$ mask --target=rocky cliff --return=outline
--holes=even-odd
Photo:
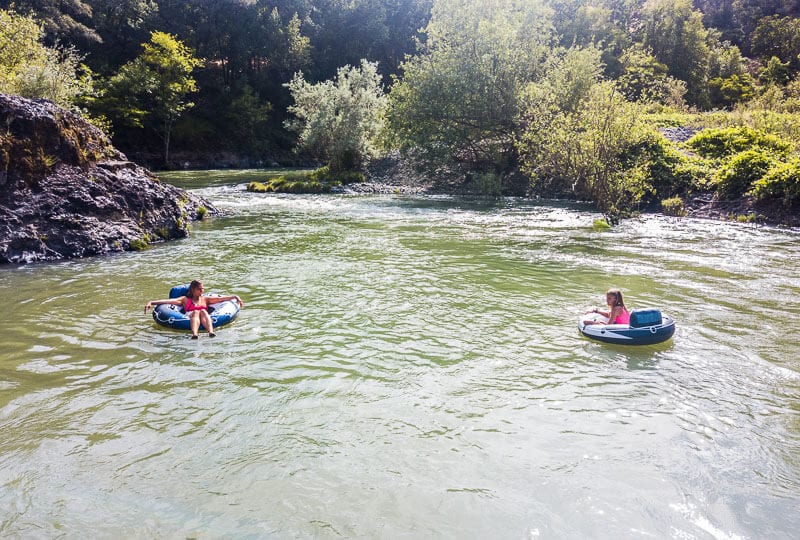
[[[112,146],[105,134],[80,117],[44,100],[32,100],[0,94],[0,262],[23,263],[80,257],[141,248],[153,242],[188,236],[188,221],[202,217],[204,207],[210,214],[216,212],[209,202],[180,189],[161,182],[149,171],[131,162]]]

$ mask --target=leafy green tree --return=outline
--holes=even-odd
[[[87,0],[91,7],[91,18],[92,26],[99,36],[99,41],[91,43],[87,50],[93,70],[101,72],[115,72],[120,66],[136,57],[141,52],[141,44],[149,39],[151,30],[157,27],[157,18],[160,0]]]
[[[709,81],[710,101],[715,105],[730,107],[737,103],[748,101],[756,95],[755,83],[749,74],[738,75],[734,74],[726,78],[717,77]]]
[[[91,26],[92,7],[88,1],[80,0],[0,0],[0,9],[13,10],[21,14],[26,14],[40,21],[47,43],[53,44],[57,41],[66,41],[74,45],[88,44],[100,41],[99,35]]]
[[[782,62],[777,56],[772,56],[767,62],[765,66],[759,70],[759,79],[766,84],[774,84],[780,86],[785,86],[791,81],[791,73],[788,62]]]
[[[152,128],[163,140],[163,158],[165,165],[169,164],[170,139],[174,123],[183,113],[195,105],[187,99],[190,94],[196,91],[196,83],[191,74],[194,69],[202,64],[202,60],[194,56],[193,51],[172,35],[161,32],[152,32],[150,42],[142,44],[143,51],[136,59],[122,66],[117,74],[110,79],[105,97],[99,100],[101,108],[105,108],[112,120],[122,121],[131,126]]]
[[[231,137],[235,140],[238,147],[245,148],[255,151],[264,150],[263,143],[267,138],[268,122],[272,108],[271,104],[262,100],[249,85],[245,85],[228,106],[225,115],[226,124],[229,128]]]
[[[389,124],[396,143],[405,150],[414,149],[427,164],[461,163],[472,169],[504,169],[515,155],[514,142],[517,131],[517,118],[520,112],[520,92],[527,82],[539,76],[549,51],[551,32],[548,10],[538,1],[502,0],[486,3],[479,0],[436,0],[431,20],[425,31],[427,38],[419,53],[402,64],[403,76],[392,86]]]
[[[624,71],[617,81],[619,87],[628,99],[632,101],[649,102],[657,102],[676,107],[684,106],[683,98],[686,92],[686,87],[685,83],[668,75],[668,67],[659,61],[646,49],[637,43],[625,51],[620,59]]]
[[[0,10],[0,92],[19,95],[31,98],[45,98],[65,107],[71,107],[78,96],[91,91],[91,81],[89,72],[80,63],[80,58],[74,49],[62,49],[46,46],[42,43],[43,29],[39,22],[31,17],[21,15],[11,11]]]
[[[692,0],[646,0],[641,15],[641,40],[658,61],[666,65],[670,76],[685,81],[687,85],[687,101],[697,105],[707,105],[706,85],[711,51],[709,45],[709,34],[703,24],[701,13],[693,8]]]
[[[788,64],[793,72],[800,70],[800,22],[800,18],[769,16],[761,19],[752,35],[752,51],[754,55],[765,60],[775,57]]]
[[[547,125],[547,134],[528,131],[522,138],[522,151],[523,165],[531,176],[534,189],[539,189],[555,180],[563,185],[569,182],[573,191],[579,196],[591,198],[605,216],[609,224],[615,224],[640,202],[649,189],[648,178],[650,163],[647,149],[655,144],[658,136],[653,127],[644,122],[641,107],[627,101],[611,82],[599,82],[592,86],[576,108],[558,111]]]
[[[578,113],[595,86],[601,80],[603,68],[599,49],[591,47],[586,49],[573,48],[551,57],[547,63],[544,76],[539,81],[528,84],[522,94],[523,110],[521,117],[521,133],[516,142],[523,172],[533,179],[533,188],[539,194],[552,197],[565,195],[584,186],[576,186],[575,180],[566,169],[558,170],[547,166],[547,156],[551,151],[549,145],[552,131],[564,122],[564,118]],[[578,194],[589,198],[589,193],[584,191]]]
[[[313,84],[306,81],[301,72],[297,73],[287,85],[296,103],[288,109],[297,119],[287,122],[287,127],[297,132],[299,136],[299,146],[316,157],[327,161],[331,171],[338,172],[353,170],[359,167],[377,152],[376,140],[383,127],[384,115],[388,100],[384,93],[376,64],[362,60],[360,67],[345,66],[339,69],[335,79]]]

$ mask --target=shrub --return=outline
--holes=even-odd
[[[253,181],[247,185],[247,191],[259,193],[264,193],[272,191],[267,184],[261,182]]]
[[[656,142],[659,136],[654,128],[646,124],[642,118],[643,109],[641,105],[627,102],[610,82],[593,84],[574,111],[560,111],[555,113],[546,126],[532,124],[522,137],[519,148],[522,159],[523,170],[532,175],[532,186],[537,191],[548,185],[570,183],[574,192],[579,196],[587,195],[597,206],[610,224],[614,225],[633,210],[651,189],[648,176],[650,163],[648,151]]]
[[[684,204],[683,200],[679,197],[670,197],[672,198],[665,199],[661,201],[662,210],[664,214],[672,216],[676,216],[681,217],[687,214]]]
[[[491,197],[498,197],[502,195],[502,177],[496,173],[487,172],[475,174],[473,178],[476,191],[481,195]]]
[[[298,146],[308,151],[313,155],[328,162],[333,170],[347,170],[359,166],[367,159],[377,154],[377,138],[383,127],[384,113],[388,104],[388,99],[383,90],[381,76],[377,69],[377,64],[362,60],[359,67],[344,66],[338,70],[335,79],[313,84],[306,81],[301,72],[296,73],[289,83],[285,83],[295,102],[287,110],[295,115],[295,119],[285,123],[286,127],[298,133]]]
[[[703,130],[687,141],[687,146],[706,158],[719,159],[754,148],[769,150],[776,154],[787,155],[792,149],[791,143],[775,135],[770,134],[763,131],[744,126],[735,127]]]
[[[782,200],[783,204],[788,207],[797,205],[800,201],[800,159],[796,158],[788,163],[781,163],[774,166],[760,179],[755,182],[753,188],[752,192],[755,198],[760,201],[771,200]]]
[[[594,219],[592,226],[595,231],[602,231],[607,230],[611,228],[611,226],[605,218]]]
[[[648,156],[648,177],[653,190],[654,201],[690,191],[692,187],[699,186],[707,175],[707,171],[695,160],[691,160],[676,149],[674,145],[661,136],[645,149]]]
[[[325,193],[330,192],[332,187],[341,185],[343,177],[349,181],[365,181],[362,173],[355,172],[331,173],[327,166],[316,170],[311,173],[298,176],[278,176],[270,179],[265,182],[251,181],[247,187],[248,191],[260,193]]]
[[[130,241],[130,250],[135,251],[141,251],[145,249],[150,245],[147,238],[141,239],[134,239]]]
[[[746,194],[753,186],[756,181],[760,180],[775,163],[774,158],[764,150],[747,150],[736,155],[720,169],[716,177],[717,191],[724,198],[734,198]]]
[[[322,183],[326,183],[332,186],[336,186],[344,184],[357,183],[363,183],[365,180],[364,174],[357,171],[341,171],[335,172],[328,166],[323,166],[313,171],[307,175],[307,179],[312,182]]]
[[[205,206],[201,206],[197,208],[197,218],[200,220],[204,219],[208,212],[208,210]]]

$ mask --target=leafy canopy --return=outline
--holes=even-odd
[[[501,164],[504,155],[512,151],[516,130],[516,120],[520,111],[520,92],[527,82],[538,77],[550,48],[552,37],[549,9],[539,0],[498,0],[490,2],[479,0],[437,0],[434,5],[431,20],[426,29],[427,41],[416,56],[410,57],[402,65],[403,77],[392,86],[389,125],[396,144],[402,148],[419,150],[431,161],[450,161],[465,162],[473,167],[496,168]]]
[[[339,69],[334,79],[312,84],[304,79],[302,72],[298,72],[287,85],[294,99],[294,104],[287,109],[297,117],[285,124],[298,133],[298,146],[320,159],[327,161],[331,170],[337,172],[356,169],[377,153],[376,139],[382,130],[387,101],[382,86],[377,64],[362,60],[359,67],[344,66]]]
[[[204,62],[195,56],[192,50],[172,35],[162,32],[152,32],[150,42],[142,44],[143,51],[138,57],[122,66],[117,74],[109,80],[104,96],[98,100],[100,110],[112,118],[132,126],[152,128],[162,138],[165,164],[169,164],[169,148],[171,132],[175,121],[187,110],[195,105],[186,98],[198,88],[190,73]]]
[[[73,104],[77,97],[91,91],[91,81],[88,69],[80,65],[80,56],[72,49],[61,49],[44,45],[42,25],[33,18],[18,14],[13,11],[0,10],[0,92],[19,95],[30,98],[42,98],[49,99],[62,106],[69,107]]]

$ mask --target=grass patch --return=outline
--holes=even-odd
[[[595,231],[603,231],[611,229],[611,226],[605,218],[595,219],[592,226]]]
[[[247,187],[248,191],[259,193],[328,193],[333,188],[344,184],[364,182],[365,178],[362,172],[353,171],[333,172],[326,166],[307,173],[288,174],[266,179],[262,181],[251,181]]]

